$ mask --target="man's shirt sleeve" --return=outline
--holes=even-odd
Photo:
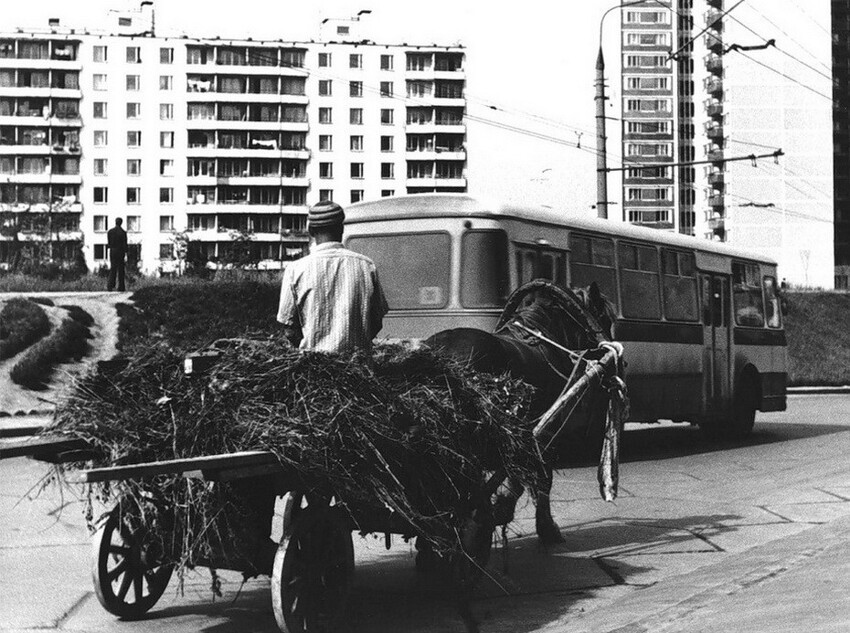
[[[285,269],[282,278],[279,307],[277,315],[277,321],[286,326],[293,327],[300,327],[300,322],[294,284],[294,278],[291,266]]]

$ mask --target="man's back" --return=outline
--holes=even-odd
[[[107,244],[112,256],[119,257],[127,253],[127,235],[125,230],[119,226],[115,226],[107,232]]]
[[[302,337],[299,348],[327,352],[350,352],[356,349],[369,349],[373,338],[380,329],[383,315],[387,312],[386,301],[378,281],[376,267],[369,258],[344,248],[340,242],[327,242],[314,247],[309,255],[288,265],[283,275],[280,304],[277,319],[284,325],[301,328]]]

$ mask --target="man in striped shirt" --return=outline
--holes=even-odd
[[[282,323],[289,340],[301,349],[326,352],[349,353],[357,349],[370,349],[372,341],[382,327],[382,320],[388,308],[374,262],[367,257],[344,248],[341,242],[343,232],[344,212],[341,206],[331,201],[322,201],[310,208],[308,216],[308,230],[314,242],[309,255],[288,264],[283,274],[277,320]]]

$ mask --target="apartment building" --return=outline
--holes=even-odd
[[[47,32],[0,33],[0,207],[4,228],[0,241],[0,261],[8,268],[33,244],[52,249],[52,258],[68,260],[79,247],[91,269],[106,264],[106,230],[123,217],[131,246],[130,258],[146,273],[175,271],[187,239],[194,256],[221,263],[233,261],[238,245],[246,245],[261,267],[278,268],[302,254],[307,244],[306,213],[308,205],[326,198],[348,203],[405,193],[466,191],[465,54],[461,47],[385,45],[357,39],[349,24],[339,24],[326,42],[296,42],[154,37],[131,18],[120,18],[114,33]]]
[[[749,2],[749,14],[724,0],[646,0],[621,7],[621,49],[620,90],[623,221],[731,243],[779,260],[780,274],[796,285],[833,286],[832,222],[841,212],[832,210],[831,87],[829,74],[810,73],[819,58],[829,59],[830,39],[824,35],[823,24],[830,24],[827,4],[779,9],[769,2]],[[801,45],[812,57],[802,66],[788,48]],[[785,153],[779,160],[769,156],[779,148]]]

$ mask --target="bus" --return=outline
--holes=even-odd
[[[632,422],[674,421],[696,423],[711,433],[741,436],[751,431],[757,411],[783,411],[786,406],[787,356],[775,261],[717,242],[612,221],[575,217],[551,209],[498,204],[462,194],[414,194],[355,204],[346,210],[346,246],[375,260],[390,309],[380,336],[393,339],[423,339],[441,330],[468,326],[492,332],[511,291],[532,279],[544,279],[566,287],[585,287],[594,282],[617,311],[614,338],[624,344]]]

